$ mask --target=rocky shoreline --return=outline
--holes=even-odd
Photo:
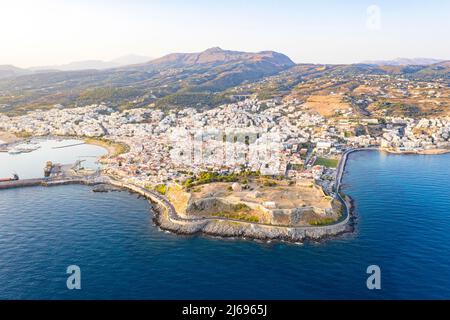
[[[353,232],[353,226],[351,222],[353,209],[352,211],[351,203],[347,201],[346,205],[349,210],[343,220],[332,225],[296,227],[280,226],[261,224],[242,221],[232,221],[218,218],[204,219],[184,219],[170,212],[171,209],[162,197],[156,197],[151,193],[137,187],[130,188],[126,185],[117,182],[113,182],[114,187],[120,185],[131,192],[140,194],[146,198],[151,202],[154,213],[154,223],[163,230],[175,233],[181,235],[195,235],[200,234],[217,237],[228,238],[246,238],[264,241],[275,240],[290,242],[302,242],[306,240],[312,240],[317,241],[326,239],[346,233]]]
[[[293,242],[302,242],[308,239],[318,241],[353,231],[352,222],[351,224],[353,208],[350,199],[344,199],[346,207],[347,213],[343,220],[332,225],[295,227],[270,225],[221,218],[195,219],[184,219],[177,215],[173,207],[168,200],[144,188],[128,184],[104,176],[93,179],[88,177],[82,178],[58,180],[34,179],[30,180],[30,185],[26,184],[27,180],[20,181],[21,185],[16,186],[12,183],[3,187],[8,188],[31,186],[44,186],[48,187],[72,184],[88,185],[93,186],[93,192],[108,192],[124,190],[141,195],[150,201],[154,210],[154,221],[161,229],[182,235],[190,235],[201,234],[218,237],[229,238],[247,238],[265,241],[274,240]]]
[[[181,235],[194,235],[199,234],[223,238],[246,238],[264,241],[304,242],[306,240],[311,240],[318,241],[328,239],[343,234],[353,232],[353,227],[347,220],[334,225],[315,227],[288,227],[263,225],[244,222],[232,222],[216,220],[212,221],[204,221],[184,223],[177,223],[168,219],[164,209],[157,206],[153,206],[155,214],[154,220],[155,224],[163,230],[172,232]]]
[[[158,197],[142,188],[125,184],[114,180],[100,179],[104,181],[85,179],[75,179],[73,180],[57,181],[35,184],[48,187],[72,184],[77,184],[93,186],[93,192],[105,192],[126,191],[137,194],[145,198],[151,203],[154,214],[153,220],[157,226],[164,230],[180,235],[197,235],[199,234],[223,238],[245,238],[266,241],[270,241],[275,240],[289,242],[302,242],[306,240],[311,240],[318,241],[328,239],[343,234],[353,232],[353,222],[352,224],[353,211],[352,200],[346,198],[346,204],[349,211],[345,219],[332,225],[296,227],[270,225],[254,223],[243,221],[232,221],[220,218],[202,219],[185,219],[178,216],[169,214],[169,208],[162,198]]]

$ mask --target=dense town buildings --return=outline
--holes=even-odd
[[[315,179],[327,192],[332,193],[333,167],[319,164],[318,158],[338,159],[342,152],[350,148],[380,147],[395,152],[420,152],[433,149],[450,149],[450,117],[416,119],[404,117],[384,117],[382,123],[376,118],[363,118],[350,115],[328,118],[303,110],[302,103],[295,100],[282,102],[273,100],[261,102],[255,98],[204,111],[191,108],[162,110],[158,109],[133,109],[119,112],[103,104],[68,109],[56,108],[44,111],[37,110],[21,116],[11,117],[0,115],[0,130],[18,134],[99,137],[124,143],[130,147],[127,153],[107,159],[104,170],[112,174],[126,178],[141,185],[152,185],[169,181],[186,179],[189,175],[206,170],[233,172],[244,170],[260,171],[264,175],[281,175],[296,179],[305,178]]]

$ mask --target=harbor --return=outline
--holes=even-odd
[[[78,184],[93,185],[107,182],[107,178],[101,176],[99,171],[86,169],[82,167],[82,161],[78,160],[73,164],[68,164],[64,165],[57,163],[52,163],[51,161],[47,161],[43,169],[43,178],[20,179],[18,175],[14,173],[11,178],[0,178],[0,190],[5,189],[40,186],[52,186],[72,184]]]
[[[20,140],[9,143],[1,142],[0,140],[0,152],[6,153],[14,155],[14,154],[29,153],[37,150],[41,148],[39,140],[28,139],[26,140]],[[83,141],[76,141],[74,142],[68,142],[67,144],[60,146],[53,146],[52,149],[62,149],[74,147],[83,145],[87,144]]]
[[[0,148],[3,152],[0,153],[0,178],[9,179],[15,173],[19,176],[21,180],[28,179],[39,179],[49,177],[63,176],[67,177],[72,175],[71,170],[74,169],[79,172],[84,170],[86,174],[92,174],[101,167],[97,160],[107,154],[107,150],[98,146],[87,144],[82,140],[70,139],[56,139],[44,137],[40,137],[1,145]],[[11,153],[10,150],[14,150],[27,144],[25,152]],[[48,164],[52,172],[45,174],[44,169]]]
[[[22,175],[21,168],[14,168],[15,161],[8,161],[7,164],[11,165],[11,171],[7,174],[1,174],[0,177],[7,177],[13,172],[18,172],[17,179],[8,178],[0,184],[0,189],[8,189],[38,186],[54,186],[70,184],[80,184],[87,185],[106,184],[136,192],[156,203],[162,209],[157,216],[157,224],[163,229],[177,233],[185,234],[202,233],[217,236],[228,237],[243,236],[262,240],[269,239],[280,239],[288,241],[302,241],[307,238],[318,239],[335,235],[349,231],[347,227],[350,217],[348,204],[344,202],[345,212],[341,219],[335,224],[324,226],[295,227],[287,229],[283,226],[279,226],[263,223],[252,223],[225,217],[216,217],[208,219],[185,219],[179,216],[169,201],[164,197],[151,190],[127,183],[122,183],[118,180],[100,175],[100,166],[90,167],[88,162],[97,158],[91,153],[85,152],[85,148],[92,147],[99,148],[95,146],[90,146],[81,141],[74,140],[60,141],[48,141],[38,142],[41,147],[30,153],[34,156],[32,162],[36,168],[32,175]],[[17,159],[26,158],[28,153],[17,155],[8,154],[9,159]],[[77,150],[78,155],[68,152],[69,149]],[[58,153],[59,157],[52,156],[54,152]],[[86,155],[81,159],[80,154]],[[230,229],[230,222],[234,227]],[[67,158],[70,153],[73,157]]]

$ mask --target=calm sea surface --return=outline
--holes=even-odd
[[[274,242],[260,243],[254,241],[213,239],[199,236],[185,237],[159,231],[152,223],[152,213],[148,202],[126,192],[97,194],[85,186],[39,187],[0,191],[0,298],[7,299],[108,299],[235,299],[292,299],[425,298],[450,299],[450,155],[428,156],[388,155],[376,152],[360,152],[350,156],[344,181],[344,191],[354,198],[358,217],[355,233],[324,242],[299,245]],[[66,267],[74,264],[81,267],[81,290],[70,291],[66,287]],[[374,264],[381,267],[381,290],[371,291],[366,288],[367,267]],[[0,167],[9,165],[11,160],[0,157]]]
[[[78,160],[83,161],[82,165],[86,168],[98,168],[97,161],[99,158],[107,153],[106,149],[94,145],[84,144],[79,145],[83,141],[75,140],[58,140],[34,139],[32,142],[39,144],[40,148],[30,153],[12,154],[0,152],[0,178],[7,178],[12,176],[12,173],[17,173],[21,179],[41,178],[44,174],[44,167],[47,161],[51,161],[55,163],[66,164],[73,164]],[[67,148],[60,148],[65,146],[72,146]]]

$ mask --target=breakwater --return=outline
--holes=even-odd
[[[38,179],[27,179],[12,181],[0,182],[0,190],[4,189],[8,189],[28,187],[45,186],[47,187],[64,185],[75,184],[93,185],[105,183],[104,179],[94,178],[73,178],[51,179],[42,178]]]
[[[45,179],[26,179],[24,180],[20,180],[10,181],[0,182],[0,189],[8,189],[26,187],[30,187],[42,185],[44,183]]]

